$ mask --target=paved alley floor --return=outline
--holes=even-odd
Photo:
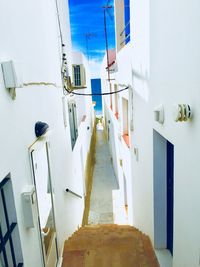
[[[109,151],[108,143],[104,134],[103,127],[99,124],[98,126],[97,124],[96,144],[95,163],[93,175],[93,182],[91,195],[90,202],[90,207],[88,223],[91,224],[105,224],[114,223],[113,206],[113,191],[118,189],[118,184],[114,172]]]
[[[119,188],[117,180],[114,173],[109,147],[108,141],[106,139],[102,124],[98,123],[97,126],[96,143],[95,162],[93,175],[93,179],[92,190],[90,200],[90,208],[89,213],[88,224],[108,224],[112,223],[121,224],[128,224],[127,215],[124,204],[123,195]]]
[[[103,128],[101,124],[97,124],[95,162],[93,171],[92,188],[90,198],[90,203],[88,225],[85,225],[78,229],[69,239],[65,241],[63,253],[63,258],[62,267],[136,267],[159,267],[159,265],[156,257],[149,237],[144,234],[133,226],[127,225],[127,218],[124,204],[123,195],[119,188],[114,172],[111,157],[109,150],[109,145],[104,134]]]

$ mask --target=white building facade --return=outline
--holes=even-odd
[[[75,97],[63,90],[63,82],[61,72],[63,65],[63,56],[67,61],[67,72],[66,76],[70,76],[73,82],[73,64],[83,64],[85,71],[86,82],[81,92],[91,92],[90,81],[90,76],[87,65],[86,60],[80,61],[80,56],[72,54],[68,1],[52,1],[24,1],[17,3],[9,1],[0,3],[0,28],[1,36],[0,59],[1,66],[0,75],[0,119],[1,123],[0,146],[0,266],[22,266],[29,267],[56,266],[62,254],[64,240],[68,237],[81,225],[84,206],[85,182],[85,163],[88,155],[94,120],[93,109],[91,98]],[[44,122],[38,132],[43,131],[49,125],[49,130],[44,137],[37,138],[35,134],[35,126],[38,121]],[[18,78],[13,89],[7,88],[6,79]],[[74,112],[73,125],[70,119],[70,105],[73,101],[76,108]],[[72,146],[72,127],[76,126],[76,139]],[[10,63],[4,64],[11,61],[14,63],[14,69]],[[11,72],[15,69],[16,75]],[[11,70],[6,70],[7,65]]]
[[[188,3],[181,1],[130,1],[130,24],[125,20],[127,1],[115,0],[116,48],[116,68],[111,79],[112,88],[122,89],[129,85],[129,91],[120,93],[116,98],[113,94],[114,102],[110,108],[108,96],[104,101],[105,115],[111,123],[105,125],[111,128],[111,135],[117,138],[115,152],[111,152],[113,156],[118,155],[117,149],[121,151],[116,164],[126,178],[128,185],[127,190],[129,221],[150,236],[155,249],[158,249],[158,257],[161,263],[160,255],[162,250],[173,267],[199,267],[199,250],[200,240],[199,236],[200,208],[199,182],[198,177],[199,169],[198,140],[199,130],[199,90],[198,85],[200,78],[198,73],[199,65],[199,49],[200,39],[198,35],[199,16],[198,11],[200,7],[200,3],[195,0]],[[105,68],[107,63],[102,63],[102,76],[105,90],[109,90]],[[129,147],[123,151],[125,131],[129,138]],[[124,122],[124,117],[128,122],[128,131]],[[126,169],[130,169],[130,175],[125,175]],[[130,159],[128,164],[127,153],[128,148]],[[116,107],[118,107],[117,115],[116,119]],[[130,164],[130,168],[126,165]]]

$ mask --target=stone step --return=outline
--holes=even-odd
[[[111,224],[109,225],[95,225],[82,227],[78,230],[65,242],[63,256],[63,262],[62,267],[158,267],[159,265],[155,255],[149,238],[136,228],[126,225],[117,225]]]

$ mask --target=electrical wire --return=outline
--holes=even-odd
[[[56,7],[57,17],[59,30],[61,43],[61,49],[63,45],[63,37],[62,33],[61,24],[59,10],[58,2],[59,1],[55,0]]]
[[[77,93],[73,91],[68,90],[65,85],[64,79],[63,78],[65,74],[61,69],[62,80],[63,84],[63,93],[65,96],[67,91],[70,95],[72,92],[72,94],[80,96],[100,96],[116,94],[129,89],[129,87],[126,87],[120,90],[114,92],[98,93],[87,93]],[[57,16],[59,29],[60,34],[61,46],[63,49],[63,37],[62,33],[60,17],[58,4],[58,0],[55,0],[56,8],[57,12]],[[49,85],[56,86],[55,84],[47,83],[40,83],[40,85]],[[64,64],[64,61],[62,56],[62,64]],[[109,65],[108,67],[108,74],[109,72]],[[109,3],[109,0],[108,1]]]
[[[87,93],[89,94],[85,93],[77,93],[73,91],[71,91],[66,88],[64,89],[69,93],[71,93],[75,95],[84,96],[100,96],[109,95],[116,94],[129,89],[129,86],[128,86],[124,88],[114,92],[97,93]]]

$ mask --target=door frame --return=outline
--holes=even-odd
[[[34,151],[38,151],[44,147],[45,146],[48,167],[49,177],[49,185],[51,192],[52,212],[54,223],[56,235],[55,238],[56,252],[57,260],[56,265],[58,264],[59,258],[58,248],[57,239],[57,230],[55,216],[55,211],[53,195],[52,179],[51,172],[50,153],[50,145],[49,138],[47,137],[41,137],[43,138],[38,138],[29,148],[29,154],[30,164],[32,176],[32,180],[35,187],[36,196],[37,214],[37,228],[40,246],[41,257],[42,261],[44,267],[46,267],[46,262],[44,252],[44,247],[41,229],[39,214],[39,209],[37,191],[35,177],[35,173],[33,163],[33,153]]]
[[[173,181],[174,179],[174,145],[161,135],[155,130],[153,130],[153,174],[154,204],[154,247],[157,249],[168,249],[168,218],[168,179],[168,144],[170,143],[173,147]],[[172,230],[174,225],[174,213],[172,217],[172,221],[173,219]],[[172,204],[174,206],[174,200]],[[173,240],[172,242],[172,248],[173,246]],[[173,214],[173,209],[172,212]]]

